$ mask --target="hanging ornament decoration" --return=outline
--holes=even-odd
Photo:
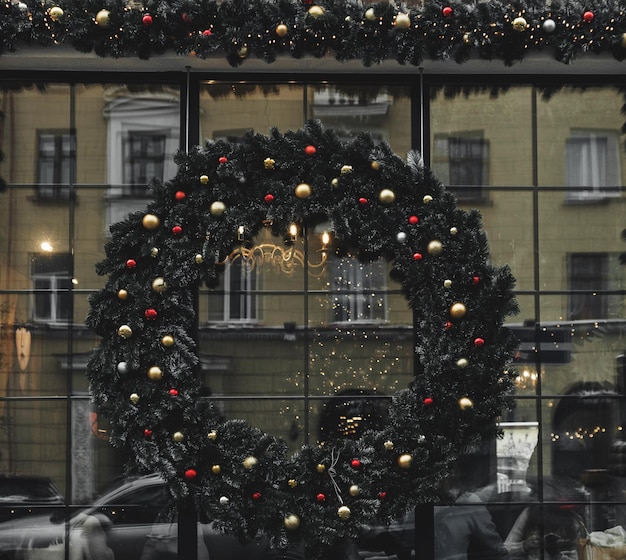
[[[288,26],[283,23],[277,25],[275,31],[276,35],[279,37],[283,38],[287,35],[289,31]]]
[[[594,12],[590,11],[585,11],[583,14],[582,18],[584,22],[590,23],[594,20],[595,16]]]
[[[451,17],[453,13],[453,8],[450,6],[446,6],[442,8],[442,13],[444,17]]]
[[[310,197],[312,193],[312,190],[310,185],[305,183],[301,183],[296,186],[294,193],[295,191],[295,195],[297,198],[304,199]]]
[[[110,23],[110,14],[109,10],[103,9],[96,14],[95,19],[96,22],[99,26],[104,28],[109,27]]]
[[[556,22],[551,18],[546,18],[542,24],[542,28],[545,33],[552,34],[556,29]]]
[[[144,14],[142,18],[142,23],[145,27],[149,27],[152,26],[153,22],[153,17],[149,14]]]
[[[212,203],[210,207],[210,211],[211,215],[218,217],[222,216],[225,212],[226,210],[226,206],[224,202],[220,201],[216,201]]]
[[[322,6],[316,5],[309,7],[308,13],[312,18],[316,19],[324,15],[325,14],[325,10]]]
[[[526,30],[528,28],[528,24],[525,18],[524,18],[520,16],[514,19],[512,25],[513,29],[518,32],[522,32]]]
[[[397,29],[405,30],[410,28],[411,24],[411,20],[409,15],[405,13],[400,13],[396,15],[394,20],[394,24]]]
[[[99,413],[110,419],[109,441],[124,450],[139,470],[162,474],[175,501],[186,504],[191,497],[203,517],[215,519],[223,530],[243,540],[261,531],[276,547],[303,547],[307,560],[320,560],[337,539],[358,538],[364,527],[389,523],[417,504],[436,500],[442,479],[468,445],[491,439],[499,433],[496,420],[512,402],[511,391],[517,375],[510,365],[518,343],[504,325],[506,318],[517,311],[510,269],[489,264],[487,242],[476,214],[459,210],[453,197],[416,156],[404,161],[367,133],[347,142],[314,120],[300,130],[263,136],[249,132],[242,143],[211,142],[176,156],[181,171],[171,180],[153,182],[153,201],[115,226],[98,271],[109,278],[103,289],[91,295],[87,324],[101,340],[86,368],[92,399]],[[322,227],[332,232],[332,249],[368,262],[384,258],[420,324],[413,355],[421,370],[408,387],[398,390],[388,407],[388,419],[380,430],[367,430],[360,438],[334,441],[323,446],[308,444],[288,456],[286,443],[238,418],[225,418],[220,407],[202,399],[203,388],[196,374],[199,362],[194,336],[194,294],[202,283],[214,285],[224,267],[221,261],[236,245],[253,240],[268,227],[287,240],[293,222],[304,232]],[[222,214],[215,214],[215,202],[224,203]],[[145,258],[157,246],[157,258]],[[237,230],[243,227],[244,239],[238,241]],[[181,227],[180,235],[172,237],[176,226]],[[246,185],[236,179],[245,175]]]
[[[55,22],[59,22],[63,17],[64,16],[64,12],[62,8],[58,6],[53,6],[48,10],[48,14],[51,20]]]

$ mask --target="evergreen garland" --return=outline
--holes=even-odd
[[[256,57],[270,63],[283,54],[297,58],[334,56],[338,61],[359,60],[366,66],[392,59],[402,64],[418,65],[427,59],[464,62],[471,58],[502,61],[507,65],[523,60],[528,53],[548,49],[556,60],[569,63],[582,53],[608,53],[621,62],[626,56],[626,15],[622,3],[605,0],[558,0],[551,2],[533,0],[506,2],[492,1],[467,4],[459,0],[425,2],[423,6],[408,6],[399,2],[382,2],[366,5],[357,0],[176,0],[144,0],[141,6],[122,0],[5,0],[0,5],[0,53],[14,51],[24,45],[71,45],[78,51],[113,57],[134,56],[146,59],[155,54],[171,51],[196,57],[225,56],[232,66],[240,65],[246,58]]]
[[[247,541],[259,532],[268,535],[279,548],[303,543],[309,558],[321,558],[328,547],[343,537],[356,537],[368,526],[388,523],[416,504],[435,500],[452,463],[467,449],[498,434],[496,419],[511,403],[514,372],[508,367],[517,343],[503,324],[506,317],[517,312],[510,268],[490,266],[488,247],[478,212],[457,210],[454,198],[413,153],[405,163],[384,144],[375,143],[366,133],[347,143],[315,121],[298,131],[265,136],[249,133],[240,145],[217,141],[177,155],[178,173],[172,181],[153,183],[154,199],[145,212],[138,212],[112,227],[112,238],[97,272],[108,277],[105,288],[92,296],[87,324],[102,338],[87,367],[92,396],[100,413],[111,419],[111,443],[133,456],[133,470],[146,473],[158,472],[164,477],[177,504],[193,502],[202,519],[214,520],[215,526]],[[394,395],[384,429],[366,432],[359,440],[306,445],[294,455],[288,455],[284,443],[239,419],[223,419],[209,398],[203,397],[197,375],[198,357],[190,330],[195,321],[193,292],[200,283],[216,284],[220,262],[237,246],[240,225],[249,243],[264,226],[283,236],[293,221],[307,228],[330,221],[335,250],[358,255],[362,262],[385,256],[416,315],[418,338],[414,352],[419,371],[409,387]],[[304,184],[310,188],[296,194],[296,186]]]

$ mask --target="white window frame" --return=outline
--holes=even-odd
[[[32,272],[31,277],[31,282],[34,292],[31,296],[31,317],[33,321],[40,323],[66,325],[72,320],[71,313],[71,307],[63,314],[63,296],[71,297],[72,276],[69,270],[51,270],[50,271]],[[39,315],[37,307],[38,298],[49,298],[49,304],[50,310],[49,315]],[[48,286],[42,287],[40,283],[46,283]]]
[[[229,260],[225,268],[223,277],[224,287],[224,311],[223,315],[225,323],[235,323],[256,324],[259,320],[259,298],[258,294],[259,282],[259,274],[256,266],[248,267],[243,261],[241,257],[234,260]],[[239,309],[243,310],[243,314],[239,313],[234,315],[235,312],[231,304],[233,296],[239,298]],[[233,291],[233,283],[237,282],[238,286]],[[234,276],[235,270],[238,275],[238,281]],[[237,297],[234,292],[239,292]]]

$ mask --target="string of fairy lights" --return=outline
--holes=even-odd
[[[48,45],[68,44],[83,52],[94,51],[101,56],[138,56],[144,59],[167,50],[194,57],[225,56],[233,66],[252,56],[272,63],[280,55],[325,57],[334,55],[340,61],[360,59],[366,66],[388,60],[417,65],[428,59],[462,62],[472,58],[501,60],[508,65],[521,60],[530,52],[551,48],[557,61],[570,62],[580,54],[607,52],[620,61],[626,58],[626,15],[620,3],[597,0],[583,4],[576,2],[482,2],[467,4],[460,1],[430,2],[415,6],[386,1],[365,5],[359,2],[302,0],[256,0],[249,2],[237,0],[146,0],[141,4],[115,0],[52,0],[5,0],[0,5],[0,52],[10,52],[31,44]]]

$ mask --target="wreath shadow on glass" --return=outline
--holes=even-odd
[[[406,162],[366,133],[346,142],[313,120],[302,129],[281,134],[275,129],[267,136],[249,133],[241,143],[213,142],[176,156],[178,172],[172,181],[152,183],[153,199],[146,210],[112,226],[105,259],[96,267],[99,274],[109,276],[104,289],[92,295],[87,323],[101,338],[87,368],[92,398],[99,413],[111,420],[110,442],[131,455],[130,471],[162,474],[177,505],[192,505],[203,519],[244,541],[265,533],[278,548],[303,545],[308,558],[320,558],[328,547],[345,537],[358,537],[368,526],[388,524],[417,504],[431,502],[441,497],[441,484],[457,458],[469,448],[498,435],[497,417],[512,404],[513,369],[509,366],[517,342],[503,322],[518,311],[513,292],[514,281],[508,266],[492,267],[479,212],[458,210],[455,199],[422,163],[418,154],[410,153]],[[393,394],[383,427],[330,445],[305,444],[297,453],[288,453],[286,443],[239,419],[224,419],[210,398],[202,398],[194,333],[196,291],[201,284],[215,286],[222,263],[236,245],[269,227],[274,235],[285,236],[293,222],[306,229],[328,222],[335,248],[366,262],[383,257],[390,263],[392,277],[400,283],[415,320],[415,375],[408,388]]]

